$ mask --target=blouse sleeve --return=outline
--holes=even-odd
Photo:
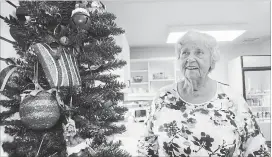
[[[238,128],[240,136],[240,146],[239,148],[242,153],[242,157],[270,157],[270,154],[266,145],[264,136],[262,134],[253,114],[252,113],[248,105],[242,96],[241,95],[238,99],[237,106],[237,110],[236,119],[238,123],[239,128]]]
[[[153,123],[156,119],[156,114],[160,109],[161,104],[159,96],[159,92],[155,98],[154,98],[150,107],[149,114],[149,116],[145,123],[146,127],[145,134],[142,138],[138,140],[138,142],[137,146],[138,150],[137,151],[139,156],[152,157],[158,157],[158,151],[159,147],[158,140],[158,136],[154,134],[153,129]]]

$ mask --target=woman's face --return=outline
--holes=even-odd
[[[180,68],[183,75],[188,78],[193,79],[197,79],[202,77],[206,77],[208,74],[209,70],[211,66],[211,54],[209,50],[203,45],[194,43],[188,43],[184,45],[183,45],[179,53],[180,54],[179,56]]]

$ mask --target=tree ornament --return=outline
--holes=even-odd
[[[68,137],[72,136],[72,137],[76,135],[76,128],[75,121],[69,117],[67,120],[67,124],[65,126],[63,123],[64,137]]]
[[[22,122],[29,128],[35,130],[41,130],[48,129],[52,127],[56,124],[59,119],[60,115],[60,112],[58,104],[56,98],[50,93],[46,91],[41,91],[34,95],[28,95],[22,102],[20,106],[19,112],[21,119]]]
[[[89,12],[84,8],[76,8],[72,13],[70,25],[72,26],[72,28],[76,29],[80,29],[89,30],[89,29],[91,25],[91,21]]]
[[[105,6],[101,1],[95,0],[93,0],[89,2],[90,6],[89,4],[88,10],[89,12],[93,12],[98,11],[96,12],[101,13],[105,12],[106,7]]]
[[[58,47],[61,53],[60,59],[56,60],[56,56],[58,52],[58,51],[52,52],[54,51],[51,46],[41,43],[37,43],[31,46],[34,50],[33,52],[38,56],[39,62],[40,62],[45,73],[45,75],[51,88],[62,87],[61,90],[70,90],[71,94],[76,94],[80,92],[81,92],[81,80],[78,69],[77,62],[73,54],[75,50],[74,49],[70,50],[62,47]]]
[[[60,42],[61,44],[66,46],[67,45],[69,44],[69,38],[65,36],[64,36],[60,38]]]
[[[66,141],[67,149],[67,153],[69,157],[88,157],[95,154],[95,151],[90,147],[92,143],[92,139],[84,139],[77,134],[76,126],[75,125],[75,121],[69,117],[67,120],[67,124],[65,126],[63,123],[64,137]]]
[[[86,9],[82,8],[76,8],[73,12],[71,17],[71,21],[70,23],[73,28],[75,29],[79,28],[80,29],[90,30],[89,29],[91,26],[91,21],[89,12]]]

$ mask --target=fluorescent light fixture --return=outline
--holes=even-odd
[[[199,32],[206,33],[212,36],[218,41],[231,41],[235,39],[241,35],[246,31],[244,30],[223,30],[219,31],[201,31]],[[170,32],[167,39],[167,43],[176,43],[178,39],[182,37],[187,32]]]

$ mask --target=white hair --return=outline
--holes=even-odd
[[[210,72],[215,68],[215,64],[220,58],[220,54],[217,42],[215,38],[207,34],[194,30],[191,30],[189,31],[177,41],[175,48],[176,57],[179,59],[180,55],[180,51],[183,46],[189,43],[193,43],[205,45],[204,46],[210,51],[211,55],[211,66],[209,72]]]

